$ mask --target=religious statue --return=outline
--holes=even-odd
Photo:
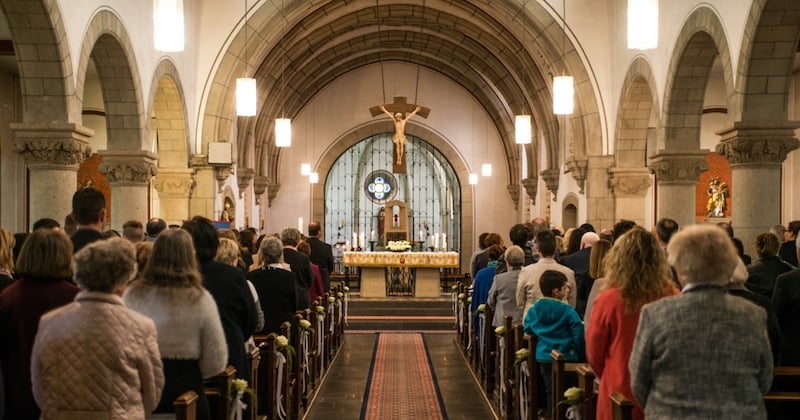
[[[710,180],[707,192],[708,198],[707,206],[708,213],[708,217],[724,217],[724,214],[727,209],[727,199],[729,195],[728,185],[717,177],[715,177]]]
[[[224,203],[224,208],[220,216],[220,220],[222,221],[229,222],[233,222],[233,221],[235,217],[231,208],[232,204],[229,198],[226,197]]]
[[[380,207],[380,208],[377,215],[378,223],[377,222],[378,230],[378,235],[381,239],[382,238],[384,233],[385,211],[385,207]]]
[[[402,163],[405,151],[405,144],[407,140],[405,134],[405,126],[407,121],[414,115],[422,109],[418,105],[407,117],[403,118],[403,113],[397,112],[393,115],[386,109],[384,105],[380,105],[380,109],[388,116],[393,119],[395,130],[393,137],[393,142],[395,146],[396,162],[398,165]]]

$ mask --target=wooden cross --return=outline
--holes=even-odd
[[[417,110],[416,114],[426,119],[430,112],[429,108],[407,103],[406,97],[398,96],[394,96],[393,103],[374,106],[370,108],[370,112],[373,118],[385,113],[381,108],[382,105],[387,111],[393,115],[399,112],[405,119],[407,113],[411,113]],[[395,147],[395,152],[393,158],[393,173],[406,173],[405,157],[405,153],[401,156],[397,156],[397,150]]]

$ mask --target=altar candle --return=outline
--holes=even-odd
[[[420,230],[419,233],[419,241],[424,241],[425,239],[424,231],[422,230]]]
[[[371,230],[370,235],[370,240],[372,241],[376,241],[375,231],[373,230]]]
[[[439,237],[438,233],[434,233],[433,238],[433,244],[434,250],[438,249],[438,241]]]
[[[359,240],[358,245],[359,248],[364,249],[364,242],[365,238],[363,233],[362,232],[359,236]]]
[[[304,231],[303,226],[303,219],[304,218],[300,217],[298,219],[298,231],[300,231],[302,233]]]
[[[345,251],[349,252],[351,248],[350,243],[351,242],[347,241],[345,243]]]
[[[442,233],[442,251],[446,251],[447,249],[447,242],[446,238],[448,236],[444,233]]]
[[[357,232],[354,231],[352,234],[352,244],[355,248],[358,244],[358,236]]]

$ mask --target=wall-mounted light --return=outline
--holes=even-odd
[[[308,163],[301,163],[301,175],[304,176],[309,176],[311,172],[311,165]]]
[[[474,173],[470,173],[469,176],[469,185],[476,185],[478,182],[478,175]]]
[[[483,163],[481,169],[481,175],[485,177],[489,177],[492,176],[492,165],[489,163]]]
[[[309,173],[309,183],[312,184],[317,184],[319,181],[319,174],[316,172],[313,172]]]

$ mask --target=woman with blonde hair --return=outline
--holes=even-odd
[[[655,236],[640,227],[635,227],[616,240],[606,260],[605,271],[605,289],[594,303],[586,329],[586,343],[587,359],[600,380],[597,411],[597,419],[612,419],[612,409],[609,396],[614,392],[620,392],[628,399],[633,400],[628,369],[628,360],[631,353],[642,306],[663,297],[678,294],[670,278],[670,272],[664,253]],[[634,405],[634,419],[643,419],[642,407]]]
[[[15,243],[15,239],[13,234],[7,230],[0,228],[0,293],[6,287],[13,283],[14,260],[13,250]]]
[[[591,248],[589,265],[589,269],[583,280],[578,286],[577,295],[577,305],[576,309],[583,319],[587,321],[590,319],[591,310],[590,306],[599,294],[603,287],[605,274],[605,260],[612,247],[612,243],[603,239],[599,239]],[[597,287],[594,286],[597,282]]]
[[[164,367],[165,387],[155,412],[173,412],[172,402],[186,390],[194,390],[199,396],[197,414],[197,419],[209,419],[210,412],[203,388],[203,379],[216,375],[225,368],[228,356],[228,351],[216,303],[210,293],[203,287],[191,236],[186,231],[179,229],[167,229],[158,236],[153,246],[153,250],[140,278],[132,283],[124,295],[126,306],[153,319],[158,333],[158,345]]]
[[[240,260],[240,248],[236,241],[224,237],[220,237],[220,241],[217,253],[214,259],[216,261],[236,267]],[[264,315],[259,302],[257,291],[251,281],[247,280],[247,284],[254,300],[258,320],[256,326],[256,331],[260,331],[263,327],[264,323]],[[246,348],[255,346],[251,335],[246,342]]]

